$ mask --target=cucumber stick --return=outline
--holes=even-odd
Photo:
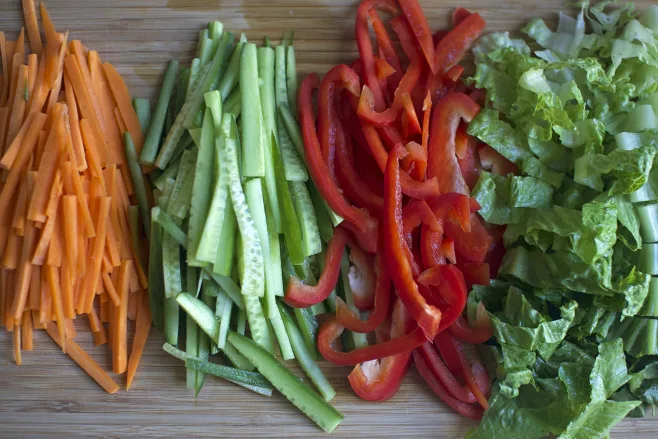
[[[188,264],[192,266],[201,266],[205,265],[204,261],[200,261],[195,257],[197,252],[212,199],[212,185],[211,183],[214,179],[213,165],[215,161],[215,114],[208,107],[205,111],[200,143],[195,167],[193,189],[191,196],[190,217],[188,228],[189,247],[188,250]]]
[[[239,78],[242,49],[247,40],[246,35],[242,33],[239,40],[236,44],[229,60],[225,73],[221,78],[217,89],[221,95],[223,101],[225,100],[238,84]]]
[[[292,45],[287,47],[286,60],[286,68],[287,88],[289,105],[293,115],[297,115],[297,104],[296,100],[298,87],[297,78],[295,49]]]
[[[274,83],[274,50],[268,47],[260,47],[257,52],[258,74],[260,81],[260,92],[262,116],[261,123],[261,141],[263,146],[265,170],[265,182],[267,190],[267,194],[273,219],[277,233],[281,233],[282,229],[282,220],[279,201],[279,189],[277,185],[275,174],[274,163],[272,158],[273,138],[278,140],[276,117]],[[250,157],[245,154],[245,158]],[[242,123],[245,123],[244,118]]]
[[[265,318],[260,300],[257,296],[244,296],[246,314],[249,325],[251,336],[255,342],[262,346],[267,351],[274,354],[274,343],[267,322]]]
[[[187,356],[198,357],[198,347],[199,327],[189,313],[186,317],[186,343],[185,347]],[[186,384],[188,389],[195,389],[197,382],[197,371],[187,367],[186,374]]]
[[[240,67],[240,79],[239,83],[242,115],[241,120],[241,144],[245,156],[250,158],[243,162],[242,174],[246,177],[265,177],[265,156],[261,134],[261,124],[262,114],[258,70],[257,47],[252,43],[245,43],[242,49]]]
[[[206,106],[211,112],[212,118],[214,125],[214,135],[217,136],[221,128],[223,105],[221,95],[218,90],[214,90],[204,94],[204,99]]]
[[[229,341],[246,357],[254,364],[262,375],[297,407],[326,432],[331,432],[343,420],[344,416],[325,401],[316,393],[301,381],[273,356],[253,341],[242,335],[232,332],[229,336]]]
[[[151,231],[149,249],[149,254],[148,275],[149,287],[148,291],[150,308],[153,325],[160,331],[164,331],[164,286],[162,250],[163,232],[161,226],[155,221],[153,213],[151,216]]]
[[[200,329],[204,331],[209,336],[212,341],[217,342],[219,335],[219,323],[213,311],[202,301],[187,293],[181,293],[176,298],[176,300],[180,306],[196,323]]]
[[[166,213],[172,217],[182,220],[186,218],[189,210],[194,180],[194,173],[196,165],[196,152],[189,150],[185,150],[182,156],[181,163],[174,187],[172,191]]]
[[[186,249],[188,245],[188,238],[184,231],[179,226],[177,222],[168,215],[158,206],[157,206],[152,209],[152,218],[162,229],[164,233],[170,236],[181,246]]]
[[[318,223],[313,204],[305,183],[301,182],[290,182],[289,185],[295,209],[300,223],[302,235],[303,253],[305,257],[308,257],[322,252],[322,243]]]

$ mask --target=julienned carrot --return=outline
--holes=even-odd
[[[66,44],[68,37],[68,30],[64,35],[57,57],[56,64],[56,76],[55,80],[51,86],[50,93],[47,106],[48,111],[58,101],[63,81],[63,67],[64,57],[66,53]]]
[[[105,290],[109,298],[115,307],[120,305],[120,299],[115,287],[111,280],[110,275],[105,271],[102,275],[102,280],[105,287]]]
[[[107,334],[104,326],[99,318],[95,308],[88,315],[88,316],[94,340],[94,344],[97,346],[107,343]]]
[[[141,151],[143,145],[144,139],[140,123],[132,103],[131,97],[125,82],[121,76],[112,65],[106,62],[103,66],[109,85],[127,129],[130,133],[135,145],[138,155]]]
[[[106,134],[110,152],[111,163],[121,164],[125,161],[123,149],[122,135],[119,130],[116,123],[113,109],[116,108],[116,102],[110,90],[109,84],[107,82],[101,61],[96,51],[89,51],[88,58],[92,81],[97,94],[103,117],[105,121]]]
[[[56,63],[58,44],[57,34],[54,26],[45,7],[45,3],[41,2],[40,5],[40,10],[45,34],[46,44],[46,61],[47,63],[45,73],[45,83],[49,89],[51,88],[56,79],[57,72],[56,71]]]
[[[33,351],[33,334],[32,313],[29,311],[25,311],[23,316],[21,328],[22,334],[22,348],[27,351]]]
[[[129,278],[132,261],[122,261],[117,282],[117,287],[120,300],[120,306],[115,308],[114,323],[111,328],[113,345],[112,347],[113,355],[113,372],[118,374],[125,373],[127,366],[127,315],[129,295]]]
[[[36,81],[28,101],[28,112],[31,113],[39,112],[43,107],[50,88],[45,85],[45,76],[46,58],[45,53],[42,53],[37,72]]]
[[[128,319],[135,322],[137,318],[138,304],[140,297],[141,292],[139,291],[133,293],[129,291],[129,299],[128,304],[127,315]]]
[[[42,44],[41,37],[37,21],[35,6],[34,0],[22,0],[23,12],[32,53],[41,54],[42,48]]]
[[[37,265],[43,265],[46,259],[55,230],[55,227],[57,219],[57,215],[52,215],[48,217],[44,226],[41,230],[41,234],[38,241],[31,260],[32,264]],[[59,203],[61,195],[60,191],[56,202]]]
[[[20,236],[24,236],[25,218],[27,205],[28,195],[26,180],[27,178],[26,172],[23,179],[25,183],[20,186],[19,192],[15,208],[14,214],[12,218],[11,224],[14,229],[16,229],[16,233]]]
[[[74,284],[75,282],[74,275],[75,277],[74,266],[72,270],[66,261],[63,261],[60,273],[60,285],[62,293],[62,304],[65,318],[70,320],[76,318]]]
[[[20,31],[18,39],[16,41],[14,48],[14,52],[15,56],[16,54],[20,55],[19,61],[21,65],[22,64],[23,64],[25,60],[25,28],[21,26],[21,31]]]
[[[14,359],[17,365],[22,365],[21,348],[21,326],[19,325],[14,329],[13,334],[13,347]]]
[[[22,237],[21,237],[15,233],[11,232],[8,240],[4,255],[2,261],[2,265],[4,269],[11,270],[15,270],[18,266],[20,257],[19,254],[22,248]]]
[[[85,311],[89,313],[93,305],[93,300],[95,296],[95,289],[100,277],[100,271],[104,249],[106,241],[106,234],[109,217],[109,213],[111,202],[110,197],[100,197],[99,204],[98,213],[95,226],[96,231],[96,235],[90,259],[92,265],[85,290]]]
[[[24,91],[27,85],[27,75],[28,67],[25,65],[20,65],[19,68],[16,86],[16,90],[14,91],[13,102],[11,106],[11,112],[7,127],[5,145],[9,145],[13,141],[23,124],[23,120],[25,113],[26,100]]]
[[[131,351],[128,363],[126,389],[130,388],[139,364],[150,331],[152,319],[151,314],[148,294],[141,294],[141,302],[138,309],[136,328]]]
[[[4,74],[2,85],[2,91],[0,95],[0,105],[5,105],[8,92],[8,87],[9,83],[8,72],[10,72],[8,60],[8,56],[5,36],[4,32],[0,32],[0,55],[2,66],[2,70]]]
[[[61,346],[65,345],[67,354],[91,377],[109,394],[115,394],[120,388],[105,371],[75,342],[71,340],[62,341],[61,337],[58,336],[55,325],[51,323],[47,325],[46,331],[49,335],[57,344]]]
[[[7,170],[11,168],[14,162],[19,149],[24,141],[27,133],[33,126],[33,122],[38,113],[32,113],[27,116],[19,130],[9,145],[0,161],[0,167]]]
[[[77,263],[77,255],[78,245],[77,241],[78,227],[77,221],[78,217],[77,206],[77,197],[74,195],[65,195],[62,199],[62,208],[65,227],[63,226],[65,238],[66,260],[69,268],[70,266],[72,271]]]
[[[115,120],[116,121],[116,125],[119,131],[122,133],[128,132],[128,128],[118,107],[115,107],[113,111]]]
[[[29,100],[32,95],[36,82],[38,71],[38,55],[34,53],[28,54],[28,64],[27,62],[28,70],[28,76],[26,94],[25,96],[26,100],[26,115],[29,108]]]
[[[87,164],[80,128],[80,124],[78,112],[78,108],[73,90],[70,81],[68,73],[65,70],[64,75],[65,90],[68,109],[70,131],[77,165],[77,170],[81,172],[87,169]]]
[[[27,218],[30,220],[43,223],[46,219],[46,210],[50,195],[50,189],[52,185],[59,167],[59,162],[62,151],[62,147],[65,137],[63,120],[60,115],[55,123],[53,129],[50,133],[39,165],[35,189],[29,204]]]
[[[83,119],[80,121],[80,125],[87,161],[92,175],[99,177],[102,175],[102,167],[99,154],[98,153],[98,143],[91,124],[87,119]]]
[[[63,254],[62,249],[64,244],[61,230],[62,222],[61,214],[57,211],[53,214],[54,220],[52,237],[48,249],[46,259],[46,264],[58,267],[61,267],[63,258],[62,255]]]
[[[29,309],[34,311],[39,310],[40,306],[41,282],[41,266],[35,266],[34,265],[30,282],[30,290],[28,296]]]
[[[52,303],[56,316],[58,333],[61,340],[66,340],[66,320],[64,314],[62,299],[62,295],[59,276],[59,269],[53,266],[47,265],[44,269],[46,273],[46,277],[51,294]],[[65,353],[65,343],[62,347]]]

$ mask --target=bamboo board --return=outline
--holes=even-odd
[[[185,387],[185,372],[181,363],[161,350],[163,338],[160,334],[151,335],[132,389],[112,396],[106,394],[64,355],[43,332],[36,335],[33,352],[24,352],[22,368],[13,364],[10,334],[0,331],[0,438],[37,437],[63,438],[94,437],[121,438],[207,437],[238,438],[260,437],[313,438],[323,433],[279,394],[266,398],[209,377],[198,399]],[[245,32],[254,42],[266,35],[277,41],[285,29],[294,28],[299,70],[302,75],[311,71],[323,73],[336,63],[353,61],[357,54],[352,31],[357,2],[341,0],[310,1],[138,0],[50,0],[47,7],[58,30],[70,30],[70,39],[79,39],[117,67],[126,80],[133,95],[154,99],[166,64],[173,57],[187,63],[193,57],[198,31],[210,20],[221,20],[233,33]],[[332,403],[347,416],[331,438],[461,438],[475,424],[455,414],[434,396],[414,370],[410,372],[396,397],[386,403],[366,403],[357,398],[350,389],[346,378],[351,369],[322,363],[322,367],[338,394]],[[453,7],[462,6],[480,13],[488,21],[488,29],[516,31],[531,17],[555,18],[558,10],[567,8],[568,1],[492,0],[420,0],[433,30],[448,27]],[[658,438],[658,419],[625,420],[613,430],[612,438]],[[9,39],[15,39],[22,23],[19,0],[1,0],[0,5],[0,29],[5,31]],[[86,331],[80,331],[77,341],[109,370],[111,362],[106,346],[96,349]],[[646,0],[635,2],[640,8],[651,3]],[[117,382],[125,387],[125,377],[117,377]]]

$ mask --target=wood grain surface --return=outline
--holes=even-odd
[[[185,374],[182,363],[162,351],[163,336],[156,333],[150,337],[133,388],[111,396],[106,394],[61,352],[43,332],[36,334],[33,352],[24,352],[22,367],[13,364],[10,335],[2,330],[0,334],[0,438],[48,437],[160,438],[206,437],[229,438],[271,437],[319,437],[323,433],[280,395],[265,398],[228,383],[209,377],[198,399],[185,386]],[[89,47],[97,50],[103,59],[112,62],[125,77],[133,95],[154,99],[166,62],[173,58],[189,63],[195,48],[198,32],[210,20],[221,20],[233,33],[245,32],[253,42],[268,34],[274,40],[279,39],[285,29],[294,28],[299,70],[303,74],[312,71],[323,73],[335,63],[352,61],[357,53],[352,31],[357,2],[340,0],[311,1],[135,0],[50,0],[47,7],[58,30],[70,30],[70,39],[80,39]],[[352,393],[346,378],[351,369],[322,363],[322,367],[338,394],[332,404],[345,414],[345,420],[333,433],[332,438],[461,438],[475,424],[456,415],[434,396],[413,369],[396,397],[386,403],[364,403]],[[561,0],[421,0],[432,29],[448,27],[453,7],[462,6],[479,12],[487,21],[489,30],[518,30],[527,19],[537,16],[551,19],[573,2]],[[650,418],[624,421],[613,430],[612,438],[658,438],[658,419]],[[0,0],[0,27],[10,39],[15,39],[23,22],[19,0]],[[95,348],[87,331],[80,331],[76,340],[107,369],[111,369],[111,360],[106,346]],[[635,1],[640,8],[650,3],[646,0]],[[116,377],[118,384],[125,385],[125,377]]]

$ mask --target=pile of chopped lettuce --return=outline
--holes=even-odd
[[[485,287],[475,287],[469,298],[469,311],[482,301],[492,315],[495,341],[481,348],[497,381],[481,426],[469,433],[468,438],[539,438],[550,434],[565,438],[604,438],[613,426],[626,416],[643,417],[647,406],[653,409],[658,405],[658,277],[658,161],[655,157],[658,145],[658,6],[637,14],[633,5],[606,1],[595,4],[584,3],[575,19],[560,12],[557,30],[553,31],[540,19],[531,20],[522,31],[529,39],[513,39],[506,33],[494,33],[481,38],[474,49],[476,72],[470,80],[473,86],[486,90],[487,105],[469,126],[469,132],[519,166],[519,174],[503,176],[483,172],[472,193],[482,206],[479,213],[490,224],[505,226],[504,241],[507,251],[496,281]]]

